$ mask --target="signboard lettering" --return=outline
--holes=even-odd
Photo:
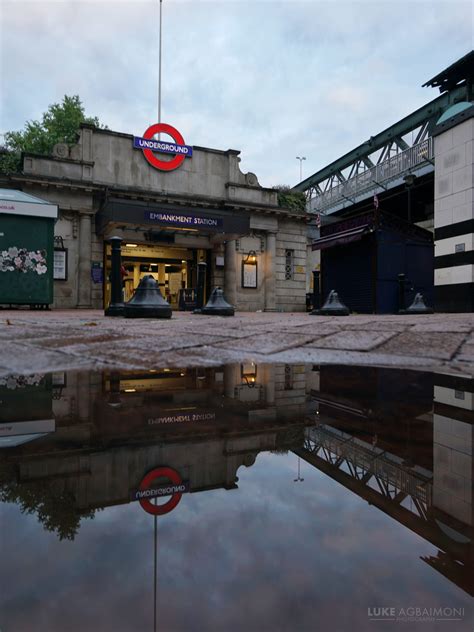
[[[198,227],[221,228],[223,225],[223,219],[221,218],[206,217],[176,213],[156,211],[145,211],[145,219],[158,223],[172,226],[189,227],[194,228]]]

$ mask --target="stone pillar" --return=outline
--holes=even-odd
[[[435,311],[454,312],[474,312],[474,149],[474,105],[460,112],[452,106],[453,116],[449,118],[449,110],[444,114],[433,131],[435,162],[435,203],[434,210],[435,244]]]
[[[276,311],[276,268],[275,264],[276,254],[276,234],[272,232],[267,232],[266,239],[265,264],[264,276],[265,282],[265,311]]]
[[[78,299],[77,308],[91,308],[91,260],[92,256],[91,249],[91,239],[92,235],[91,224],[91,214],[87,213],[81,213],[79,227],[79,254],[78,277]]]
[[[233,399],[235,398],[235,388],[240,382],[238,371],[240,369],[240,365],[233,364],[224,366],[224,394],[226,398]]]
[[[237,296],[237,257],[235,240],[231,240],[225,242],[225,258],[224,263],[225,267],[224,274],[224,286],[225,297],[228,302],[236,308]]]
[[[266,398],[266,402],[267,406],[273,406],[275,403],[275,369],[274,365],[266,365],[258,368],[264,368],[265,390]]]

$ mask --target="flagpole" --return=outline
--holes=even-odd
[[[162,71],[162,0],[159,0],[159,67],[158,90],[158,123],[161,123],[161,93]]]

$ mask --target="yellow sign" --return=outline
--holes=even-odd
[[[296,273],[305,273],[305,267],[300,265],[299,265],[295,267]]]

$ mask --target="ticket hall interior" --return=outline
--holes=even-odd
[[[122,276],[124,300],[129,301],[133,296],[140,282],[144,276],[150,275],[158,282],[161,293],[173,309],[183,308],[184,294],[183,290],[190,290],[191,296],[186,295],[187,302],[189,303],[197,286],[197,265],[199,261],[208,261],[207,249],[190,248],[141,243],[132,241],[125,241],[122,245]],[[110,303],[111,246],[107,243],[105,247],[105,261],[104,308]]]

